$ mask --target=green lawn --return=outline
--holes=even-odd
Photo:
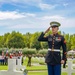
[[[27,67],[27,68],[29,71],[28,71],[28,75],[48,75],[47,70],[45,70],[46,68],[46,66],[30,66],[32,67]],[[9,68],[6,66],[1,66],[0,64],[0,70],[7,70]],[[67,73],[63,73],[60,75],[67,75]],[[40,70],[42,70],[43,68],[43,71],[40,72]],[[34,70],[32,71],[29,70]],[[75,75],[75,74],[71,74],[74,75]],[[35,71],[36,69],[36,73]],[[39,71],[38,72],[38,70],[39,70]]]
[[[48,73],[46,72],[29,72],[28,75],[48,75]],[[67,73],[63,73],[60,75],[67,75]],[[74,75],[75,75],[75,74],[71,74]]]
[[[28,70],[47,70],[47,69],[46,65],[42,65],[40,66],[35,66],[27,67]]]
[[[28,72],[28,75],[48,75],[47,72]]]
[[[8,68],[8,66],[6,66],[0,65],[0,70],[7,70]]]
[[[25,65],[28,71],[28,75],[48,75],[47,70],[47,66],[45,65],[41,65],[37,66],[36,64],[36,66],[32,66],[30,67],[26,66],[27,64],[28,59],[26,57],[26,59],[23,64],[24,65]],[[0,65],[0,70],[7,70],[8,68],[8,66],[2,65]],[[32,58],[32,63],[34,63],[45,62],[41,60],[39,61],[34,59],[34,61]],[[60,75],[67,75],[67,73],[63,73]],[[71,75],[75,75],[75,73],[73,74]],[[36,71],[36,72],[35,73],[35,71]]]

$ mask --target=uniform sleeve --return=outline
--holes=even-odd
[[[46,35],[42,32],[38,39],[38,41],[48,41],[48,36],[46,37],[43,36]]]
[[[67,58],[66,57],[67,52],[66,41],[63,36],[62,38],[62,47],[63,51],[62,60],[65,60],[65,62]]]

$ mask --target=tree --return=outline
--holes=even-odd
[[[10,33],[5,33],[3,37],[3,43],[4,47],[6,47],[7,49],[8,45],[8,38],[10,35]]]
[[[71,36],[68,34],[64,34],[65,40],[66,40],[67,50],[68,52],[71,48]]]
[[[30,34],[29,32],[24,35],[22,36],[24,36],[24,40],[26,47],[30,48],[30,41],[32,34]]]
[[[18,32],[13,31],[9,37],[8,40],[9,38],[8,43],[8,47],[11,48],[24,48],[25,47],[24,38],[22,34]]]
[[[36,49],[25,49],[27,48],[23,49],[23,54],[28,57],[28,61],[27,66],[31,66],[31,59],[34,54],[36,54]]]
[[[31,38],[31,43],[30,44],[31,48],[36,48],[37,50],[41,48],[41,45],[39,41],[38,42],[39,33],[37,32],[33,34]]]
[[[3,48],[4,47],[3,36],[0,36],[0,48]]]
[[[41,49],[43,50],[39,50],[38,53],[39,56],[45,57],[48,50],[46,49]]]
[[[48,49],[48,42],[41,42],[41,48],[44,49]]]
[[[75,49],[75,35],[71,35],[71,49]]]

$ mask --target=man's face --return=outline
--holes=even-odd
[[[52,28],[52,32],[55,33],[59,32],[58,31],[58,27],[57,26],[53,26]]]

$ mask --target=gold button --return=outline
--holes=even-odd
[[[52,51],[54,51],[54,48],[52,48]]]

